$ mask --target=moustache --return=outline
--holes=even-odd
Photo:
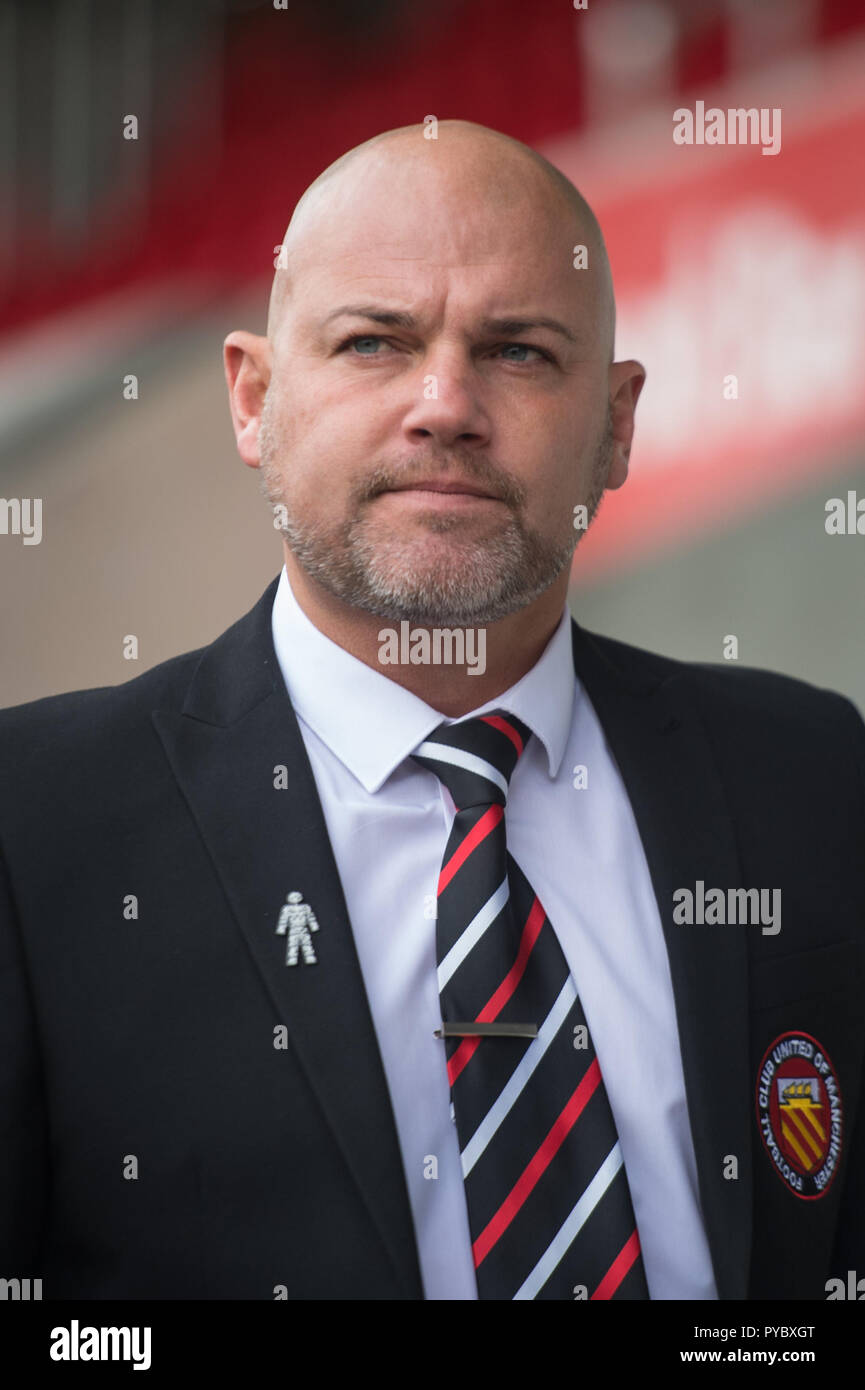
[[[525,489],[508,473],[485,462],[480,466],[477,458],[444,459],[432,456],[414,457],[403,466],[378,465],[357,488],[358,501],[371,500],[382,493],[410,488],[423,481],[432,479],[473,487],[513,507],[521,506],[525,498]]]

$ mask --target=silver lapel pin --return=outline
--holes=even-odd
[[[302,894],[296,890],[288,893],[285,905],[282,907],[276,929],[276,935],[287,935],[286,966],[296,966],[300,954],[304,964],[316,964],[317,960],[310,934],[319,930],[319,925],[310,905],[304,902]]]

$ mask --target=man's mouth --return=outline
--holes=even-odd
[[[469,481],[457,480],[450,478],[431,478],[417,480],[386,490],[393,493],[417,493],[427,497],[432,494],[457,498],[472,498],[496,501],[502,500],[488,489]]]

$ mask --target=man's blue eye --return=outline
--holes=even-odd
[[[360,355],[375,355],[375,350],[372,352],[366,352],[364,345],[374,344],[376,347],[383,341],[379,337],[371,335],[370,336],[356,337],[350,341],[349,346],[359,351]]]
[[[539,353],[539,350],[526,344],[516,343],[505,345],[502,351],[506,353],[511,352],[515,350],[522,353],[529,352]],[[518,361],[525,361],[525,358],[517,359],[511,358],[511,360]]]

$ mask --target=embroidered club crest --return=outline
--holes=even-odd
[[[841,1158],[843,1129],[842,1100],[836,1072],[824,1050],[815,1038],[805,1032],[793,1031],[778,1036],[769,1046],[759,1068],[756,1097],[758,1125],[765,1149],[778,1175],[791,1192],[805,1200],[814,1200],[826,1194],[834,1178]]]

